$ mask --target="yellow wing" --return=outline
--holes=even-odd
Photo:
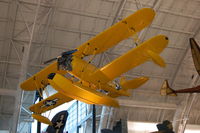
[[[139,10],[133,14],[119,22],[114,25],[101,33],[94,37],[77,48],[79,50],[73,54],[79,56],[83,57],[88,55],[97,54],[102,52],[112,47],[121,41],[125,39],[138,32],[149,25],[152,21],[155,15],[155,12],[150,8],[144,8],[140,10]]]
[[[140,78],[136,78],[131,80],[126,80],[121,78],[120,82],[120,86],[121,86],[123,90],[134,89],[138,88],[139,87],[148,81],[150,79],[147,77],[138,77]]]
[[[129,93],[130,95],[129,89],[134,89],[139,87],[148,81],[150,79],[147,77],[143,77],[137,78],[130,80],[126,80],[125,77],[123,77],[120,79],[120,83],[121,89],[119,91],[126,93]],[[127,96],[122,93],[121,94],[119,93],[113,92],[115,91],[110,91],[107,95],[113,98],[115,98],[121,96]],[[130,96],[129,94],[128,96]]]
[[[48,83],[48,78],[47,78],[50,73],[56,73],[65,74],[66,72],[67,71],[59,70],[58,72],[57,67],[57,63],[55,62],[49,65],[45,68],[43,69],[39,72],[35,74],[31,77],[22,83],[20,84],[22,85],[20,85],[23,90],[30,91],[36,90],[42,88],[44,88]]]
[[[94,90],[82,85],[83,84],[76,83],[71,81],[59,74],[55,74],[55,76],[50,79],[49,80],[50,85],[60,93],[61,93],[66,96],[71,98],[76,99],[89,104],[99,104],[108,106],[112,106],[117,107],[119,106],[118,102],[114,99],[103,94]]]
[[[139,45],[138,47],[134,48],[125,54],[116,59],[107,65],[96,71],[100,71],[102,72],[111,80],[112,80],[117,77],[131,69],[149,60],[150,59],[152,59],[153,62],[161,66],[165,66],[165,64],[161,57],[159,55],[167,45],[168,43],[168,39],[166,36],[162,35],[158,35]]]
[[[32,114],[32,117],[38,121],[45,124],[50,125],[54,125],[52,123],[48,118],[43,116],[39,114]]]
[[[52,109],[62,104],[70,101],[73,100],[73,99],[66,96],[60,93],[57,93],[39,102],[38,103],[31,106],[30,107],[29,109],[31,109],[29,110],[37,114],[40,114]]]

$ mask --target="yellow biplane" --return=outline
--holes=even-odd
[[[70,51],[64,52],[58,57],[50,60],[45,63],[47,63],[54,60],[58,60],[48,66],[25,81],[21,85],[22,90],[31,91],[38,90],[42,96],[41,92],[45,89],[47,85],[51,85],[58,92],[53,95],[31,106],[30,109],[34,114],[32,116],[36,119],[44,123],[51,124],[49,120],[41,115],[41,114],[58,106],[62,104],[70,101],[74,99],[79,100],[88,104],[94,104],[118,107],[119,105],[115,98],[119,96],[131,96],[127,90],[137,88],[146,82],[150,78],[146,77],[141,77],[131,80],[127,80],[123,77],[121,79],[119,84],[112,82],[113,80],[129,70],[147,61],[151,60],[155,63],[162,67],[166,66],[165,65],[164,61],[159,55],[168,44],[168,38],[163,35],[159,35],[152,38],[140,44],[123,55],[101,68],[97,68],[97,67],[91,64],[91,60],[93,59],[94,55],[101,53],[112,47],[121,41],[128,38],[132,36],[146,27],[151,23],[155,15],[155,13],[152,9],[148,8],[143,8],[126,18],[112,26],[83,44],[76,49]],[[89,55],[93,57],[87,61],[83,59],[83,58]],[[66,77],[66,74],[70,74],[71,76]]]

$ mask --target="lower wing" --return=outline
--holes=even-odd
[[[66,73],[66,71],[60,70],[58,72],[57,67],[57,62],[55,62],[49,65],[45,68],[43,69],[39,72],[35,74],[31,77],[27,79],[27,80],[22,83],[21,83],[20,87],[24,90],[29,91],[38,90],[36,89],[44,88],[46,84],[47,86],[48,82],[48,78],[47,78],[50,73],[56,73],[54,72],[64,74]]]
[[[29,109],[31,109],[29,110],[37,114],[40,114],[50,110],[62,104],[70,101],[73,100],[73,99],[64,95],[60,93],[55,93],[55,94],[39,102],[38,103],[31,106],[30,107]]]
[[[141,64],[147,62],[145,61],[151,60],[158,65],[162,67],[166,66],[165,65],[164,61],[159,55],[167,45],[168,43],[168,39],[166,36],[162,35],[158,35],[146,41],[135,48],[134,48],[125,54],[116,59],[107,65],[97,70],[102,72],[111,80],[112,80],[117,77],[131,69]]]

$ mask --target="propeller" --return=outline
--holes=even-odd
[[[62,58],[63,56],[67,56],[72,54],[76,52],[78,50],[76,49],[68,51],[65,52],[62,52],[61,54]]]
[[[54,58],[48,60],[43,63],[44,64],[46,64],[58,59],[58,57]]]
[[[78,50],[76,49],[68,51],[66,51],[61,53],[61,55],[55,58],[50,59],[44,62],[44,64],[50,63],[51,62],[55,60],[57,60],[57,68],[59,71],[59,66],[62,65],[66,66],[65,65],[65,63],[70,56]]]
[[[76,49],[68,51],[66,51],[61,53],[61,56],[56,57],[48,60],[43,63],[44,64],[50,63],[51,62],[55,60],[57,60],[61,57],[65,57],[74,53],[78,50]]]

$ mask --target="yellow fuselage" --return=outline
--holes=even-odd
[[[115,85],[109,81],[111,80],[109,79],[101,71],[97,71],[100,70],[95,66],[91,64],[90,64],[84,60],[80,59],[79,57],[73,56],[71,64],[72,66],[72,71],[68,72],[73,75],[79,79],[80,79],[80,82],[83,86],[88,87],[94,89],[99,89],[107,91],[112,93],[116,93],[122,95],[128,96],[129,95],[128,93],[124,91],[118,90],[115,89]]]

